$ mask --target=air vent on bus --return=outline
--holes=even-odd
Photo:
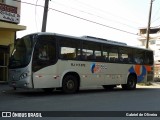
[[[128,45],[126,43],[114,41],[101,38],[90,36],[82,36],[82,38],[93,40],[99,40],[111,43],[121,45]]]

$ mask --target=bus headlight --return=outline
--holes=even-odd
[[[28,73],[23,73],[22,75],[21,73],[20,80],[26,78],[28,75]]]

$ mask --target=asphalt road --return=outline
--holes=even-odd
[[[132,91],[127,91],[123,90],[119,87],[113,90],[107,91],[100,87],[98,88],[83,89],[79,92],[76,94],[65,94],[60,91],[55,91],[49,94],[47,94],[40,90],[30,90],[18,89],[15,91],[11,88],[6,85],[2,84],[0,84],[0,111],[41,111],[39,112],[46,111],[92,111],[92,113],[94,117],[93,119],[97,119],[95,117],[96,111],[150,111],[160,111],[160,85],[155,84],[152,86],[137,86],[137,89]],[[63,117],[59,117],[56,119],[67,119],[64,114],[64,118]],[[122,118],[125,119],[135,119],[135,117],[129,117],[127,118]],[[154,119],[159,119],[159,117],[152,117]],[[98,119],[103,119],[103,115]],[[75,117],[78,119],[83,119],[81,118],[83,117],[79,118]],[[87,119],[92,116],[91,114]],[[142,118],[136,117],[136,118],[140,119]],[[148,118],[148,117],[144,119],[148,119],[151,117]],[[77,113],[80,114],[82,113]]]

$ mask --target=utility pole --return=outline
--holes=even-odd
[[[46,32],[46,26],[47,22],[48,8],[49,0],[45,0],[44,11],[43,16],[42,27],[41,31],[44,32]]]
[[[151,20],[152,8],[152,4],[154,0],[151,0],[150,5],[149,16],[148,21],[147,34],[146,48],[148,48],[148,46],[150,37],[149,33],[150,35],[150,24]]]

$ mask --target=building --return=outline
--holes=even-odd
[[[150,31],[149,45],[149,49],[153,50],[154,52],[154,68],[155,78],[160,78],[160,28],[151,28]],[[147,28],[141,28],[140,30],[139,28],[139,33],[140,37],[138,38],[140,43],[140,46],[144,48],[145,48],[146,44]]]
[[[0,0],[0,82],[7,81],[8,79],[8,69],[9,57],[14,46],[14,44],[16,36],[16,32],[21,30],[25,30],[26,28],[25,26],[19,25],[18,25],[20,22],[20,9],[21,3],[16,1],[8,0]]]

